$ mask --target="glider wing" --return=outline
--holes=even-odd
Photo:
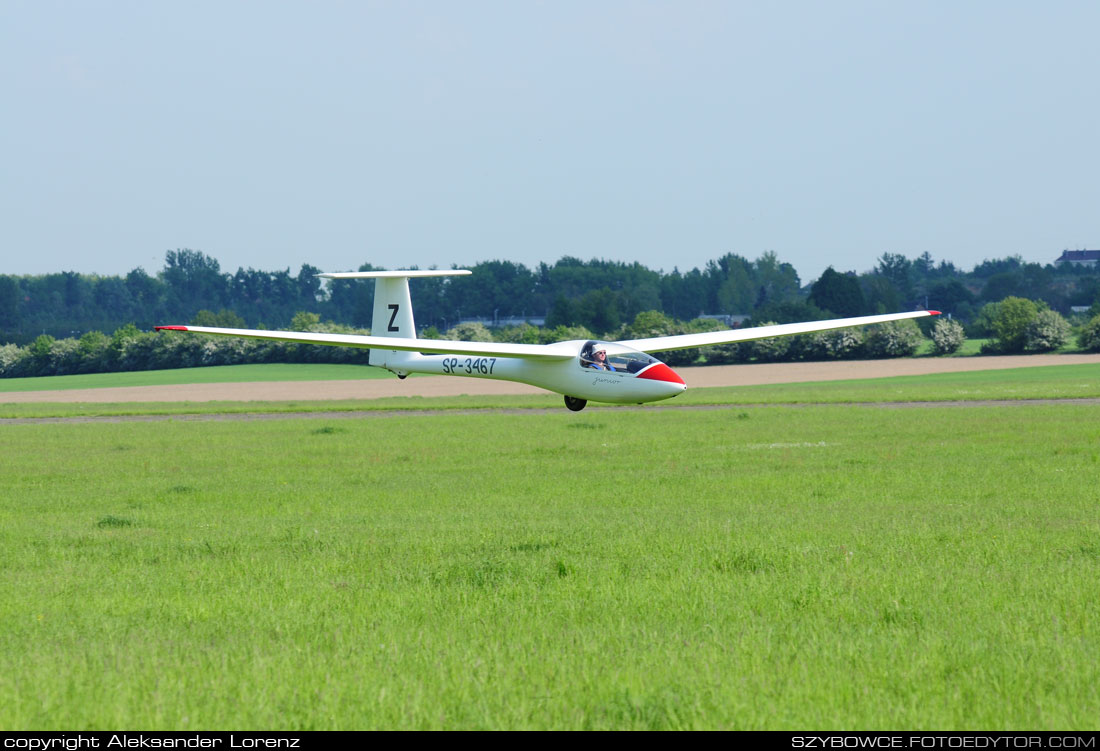
[[[577,355],[576,344],[562,343],[546,345],[458,341],[337,334],[220,328],[197,326],[157,326],[156,330],[182,331],[220,336],[229,336],[322,345],[355,347],[370,349],[445,354],[455,354],[486,357],[512,357],[535,360],[554,361],[569,360]]]
[[[761,339],[773,337],[800,334],[907,319],[938,315],[939,311],[912,311],[914,312],[868,316],[829,320],[764,326],[752,328],[679,335],[620,341],[616,343],[647,353]]]

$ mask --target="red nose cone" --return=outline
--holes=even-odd
[[[641,378],[667,382],[682,385],[686,385],[680,376],[673,371],[670,367],[663,363],[656,363],[638,373],[636,377]]]

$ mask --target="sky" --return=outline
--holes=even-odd
[[[368,263],[388,268],[464,265],[499,259],[533,265],[567,256],[637,262],[661,271],[688,270],[731,251],[751,259],[772,250],[808,283],[826,269],[868,271],[885,252],[950,260],[965,270],[985,259],[1018,254],[1028,261],[1052,262],[1063,249],[1100,248],[1100,2],[998,0],[703,2],[570,2],[175,1],[95,2],[0,0],[0,274],[39,274],[64,270],[111,275],[162,269],[165,251],[189,247],[218,259],[223,270],[299,268],[304,262],[332,272]]]

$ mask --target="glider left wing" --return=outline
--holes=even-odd
[[[577,345],[565,342],[547,345],[457,341],[356,335],[221,328],[197,326],[157,326],[155,330],[181,331],[221,336],[229,336],[311,344],[354,347],[372,349],[442,354],[456,354],[476,356],[505,357],[549,361],[561,361],[571,359],[577,355]]]

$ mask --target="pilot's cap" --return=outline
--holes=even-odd
[[[593,354],[601,353],[601,352],[606,354],[606,348],[601,345],[594,345],[592,351]]]

